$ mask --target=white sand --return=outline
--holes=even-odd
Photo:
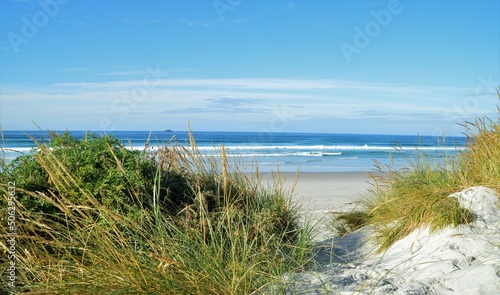
[[[441,231],[431,234],[428,229],[419,229],[406,238],[397,242],[385,252],[377,255],[373,254],[373,245],[367,244],[367,238],[371,233],[369,227],[342,237],[335,236],[327,227],[319,226],[321,233],[318,237],[316,263],[309,271],[289,275],[286,279],[291,283],[286,294],[474,294],[500,294],[500,207],[498,197],[488,188],[476,187],[454,195],[464,207],[468,208],[476,215],[476,220],[473,224],[447,228]],[[343,211],[352,209],[359,198],[370,196],[367,191],[370,187],[366,174],[358,173],[302,173],[295,191],[296,197],[295,201],[303,204],[304,215],[312,214],[316,220],[325,220],[331,217],[330,211]],[[294,175],[286,175],[286,186],[293,183]]]
[[[299,178],[294,189],[294,202],[302,207],[302,211],[315,215],[320,215],[329,214],[333,212],[343,212],[350,211],[357,206],[360,200],[365,197],[369,196],[368,190],[372,188],[372,182],[367,173],[359,172],[346,172],[324,173],[321,172],[317,173],[300,173]],[[284,180],[284,186],[291,189],[295,182],[296,173],[280,173],[280,177]],[[268,183],[273,179],[273,175],[269,173],[263,173],[263,182]]]

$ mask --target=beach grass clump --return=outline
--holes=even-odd
[[[335,224],[342,224],[345,231],[358,229],[365,226],[372,226],[374,230],[374,239],[379,252],[389,247],[396,241],[408,235],[417,228],[428,227],[433,231],[449,226],[455,226],[472,222],[475,218],[468,209],[461,207],[456,199],[447,196],[473,186],[485,186],[496,190],[500,197],[500,108],[496,119],[484,118],[479,118],[474,122],[467,122],[464,126],[468,141],[466,148],[458,151],[457,155],[447,157],[444,163],[437,163],[422,153],[410,160],[410,168],[407,172],[399,170],[390,165],[375,164],[378,173],[369,174],[373,181],[372,198],[364,200],[361,210],[340,215],[335,218]]]
[[[217,156],[209,156],[200,154],[193,137],[188,147],[173,143],[159,148],[152,153],[130,151],[110,137],[89,136],[80,141],[65,135],[49,144],[37,142],[38,148],[31,156],[14,162],[2,170],[2,196],[7,196],[6,181],[16,181],[16,205],[16,290],[8,289],[5,275],[0,279],[5,292],[15,291],[20,294],[248,294],[269,288],[285,273],[299,269],[307,263],[311,252],[310,229],[298,224],[298,209],[291,204],[290,192],[279,185],[279,180],[268,186],[262,184],[259,174],[249,175],[241,172],[238,163],[229,163],[225,149],[221,147]],[[6,206],[2,206],[0,222],[6,223]],[[5,270],[10,261],[2,254],[1,267]],[[3,252],[9,251],[4,238],[0,244]],[[6,227],[1,227],[2,238],[8,235]],[[21,175],[31,179],[23,182]],[[69,144],[72,148],[60,147]]]
[[[459,174],[460,182],[465,186],[482,185],[487,186],[499,192],[500,192],[500,111],[500,106],[498,112],[498,117],[494,120],[487,118],[478,119],[473,123],[464,124],[470,143],[467,149],[460,154],[459,169]]]

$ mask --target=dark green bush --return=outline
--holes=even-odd
[[[81,140],[72,137],[68,131],[60,135],[51,131],[51,139],[48,145],[53,152],[44,154],[43,149],[34,150],[32,154],[21,156],[12,161],[5,169],[3,177],[16,180],[16,186],[19,191],[18,198],[25,208],[32,212],[41,212],[51,214],[58,213],[57,208],[51,204],[26,192],[40,192],[49,197],[57,197],[63,194],[70,202],[81,205],[84,198],[79,192],[79,186],[89,193],[101,204],[115,211],[126,215],[131,214],[136,214],[139,209],[150,208],[153,203],[152,197],[155,177],[159,180],[160,194],[163,199],[159,200],[163,207],[171,210],[175,207],[179,208],[189,199],[186,193],[186,181],[184,176],[172,171],[161,170],[153,156],[140,151],[127,149],[120,140],[112,136],[99,136],[88,132]],[[44,162],[51,162],[47,157],[55,157],[60,164],[59,171],[66,169],[72,176],[77,181],[70,186],[58,187],[55,180],[60,175],[51,167],[44,167]]]

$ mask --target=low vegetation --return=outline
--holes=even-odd
[[[500,108],[496,119],[484,118],[478,118],[474,123],[468,122],[463,126],[468,137],[468,144],[465,150],[459,151],[458,155],[448,157],[444,163],[440,164],[434,163],[423,154],[416,158],[411,160],[409,171],[402,172],[390,166],[386,166],[376,163],[377,169],[380,173],[372,174],[373,184],[373,198],[365,200],[361,210],[337,216],[334,222],[341,225],[347,231],[353,230],[369,225],[374,227],[379,252],[386,249],[396,241],[406,236],[418,227],[428,226],[434,231],[450,225],[455,225],[468,223],[474,220],[474,216],[465,208],[460,207],[457,200],[447,197],[451,194],[473,186],[486,186],[496,190],[500,196]]]
[[[200,154],[193,138],[187,148],[172,142],[151,152],[129,150],[113,137],[88,134],[80,141],[66,133],[61,135],[53,133],[49,143],[36,141],[38,148],[30,155],[20,157],[8,165],[3,165],[1,175],[1,224],[7,224],[7,182],[16,182],[16,291],[20,294],[248,294],[270,289],[282,274],[302,268],[309,261],[311,250],[310,227],[297,225],[298,211],[290,202],[290,192],[281,187],[279,180],[268,186],[262,184],[259,174],[250,175],[240,172],[238,163],[230,164],[223,146],[218,156],[212,157]],[[0,245],[4,254],[9,251],[6,242],[7,228],[2,225]],[[0,260],[3,271],[10,264],[6,254]],[[2,272],[2,288],[7,288],[7,276]]]

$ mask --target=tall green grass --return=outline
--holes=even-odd
[[[368,225],[373,226],[375,234],[375,242],[378,246],[378,251],[382,251],[417,228],[429,226],[431,230],[438,230],[446,226],[469,223],[474,220],[474,216],[465,208],[461,208],[457,200],[448,196],[453,193],[463,190],[472,186],[484,186],[492,188],[500,195],[500,108],[496,119],[479,118],[474,122],[463,123],[464,133],[468,138],[468,143],[465,150],[459,152],[457,156],[448,156],[444,163],[438,164],[429,159],[422,153],[415,158],[410,160],[410,171],[399,171],[390,165],[374,164],[380,173],[370,174],[373,181],[372,198],[365,200],[361,210],[337,216],[334,222],[342,225],[346,230],[354,230]]]
[[[67,166],[68,162],[45,144],[39,142],[34,158],[48,175],[49,191],[42,192],[18,188],[18,194],[25,194],[42,207],[50,205],[51,212],[28,210],[22,202],[17,201],[17,290],[21,294],[256,294],[274,285],[284,273],[302,268],[310,258],[311,248],[310,227],[297,225],[298,209],[291,204],[291,193],[283,188],[278,180],[267,186],[262,183],[259,174],[249,175],[240,171],[241,163],[230,163],[224,147],[220,148],[219,156],[205,156],[200,153],[192,137],[188,148],[173,144],[160,149],[148,158],[157,167],[149,194],[140,194],[140,187],[129,187],[125,192],[132,194],[130,200],[137,203],[132,214],[119,206],[109,206],[102,198],[107,196],[98,190],[90,191],[84,180],[78,178]],[[124,186],[137,183],[124,168],[124,163],[113,148],[109,147],[115,160],[113,173],[122,173]],[[6,251],[6,228],[2,226],[0,246]],[[2,176],[3,182],[10,178],[8,166]],[[181,201],[168,204],[165,199],[181,197]],[[3,291],[13,291],[6,287],[6,276],[2,275]],[[2,197],[7,195],[7,187],[1,183]],[[2,256],[2,270],[10,263]],[[179,192],[179,185],[185,195],[172,194],[172,190]],[[1,223],[7,223],[3,206]]]

